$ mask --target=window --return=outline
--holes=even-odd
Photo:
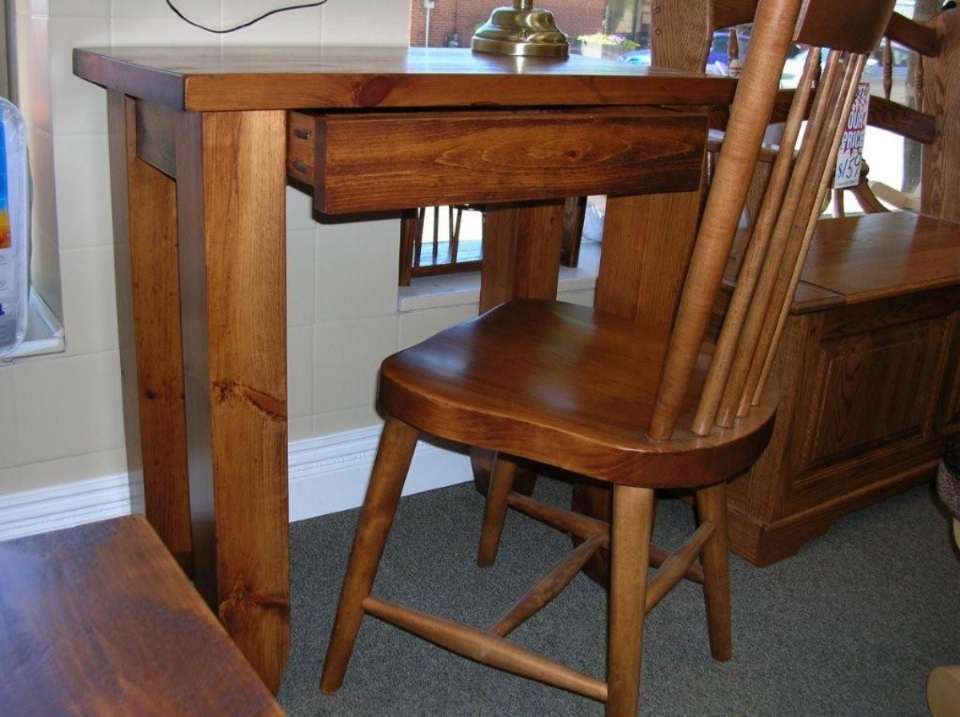
[[[552,11],[560,29],[569,35],[572,53],[644,66],[652,63],[650,44],[653,0],[536,0],[535,5]],[[445,208],[426,210],[418,219],[417,250],[409,249],[415,276],[477,269],[482,223],[478,214],[465,211],[458,233],[457,228],[459,213]],[[415,47],[453,48],[468,47],[475,30],[487,21],[493,8],[508,4],[510,0],[411,0],[410,46]],[[870,169],[870,180],[910,195],[918,195],[921,170],[921,145],[875,128],[868,128],[864,157]],[[892,79],[891,100],[919,109],[917,56],[901,47],[892,47],[890,73],[885,75],[884,51],[880,47],[871,58],[864,74],[874,95],[885,96],[885,76]],[[728,30],[716,31],[707,61],[708,72],[730,73],[731,56],[744,58],[749,51],[749,25],[737,29],[738,47],[732,47],[732,33]],[[943,0],[899,0],[896,11],[913,19],[926,20],[938,12]],[[795,46],[786,65],[782,83],[785,88],[796,87],[807,56],[806,49]],[[587,211],[587,230],[584,241],[599,240],[598,222],[602,220],[602,199],[592,199]],[[846,211],[860,209],[852,196]],[[458,237],[459,249],[454,248],[449,238]]]

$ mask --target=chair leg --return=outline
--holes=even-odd
[[[611,529],[611,572],[609,596],[608,655],[607,681],[608,695],[606,706],[606,717],[634,717],[637,712],[640,682],[645,605],[653,511],[655,498],[654,490],[620,485],[615,485]]]
[[[336,691],[341,686],[364,614],[362,601],[370,595],[378,567],[394,517],[419,433],[416,429],[394,418],[389,418],[383,430],[371,479],[364,502],[341,592],[338,608],[325,659],[321,681],[321,690],[328,694]]]
[[[498,453],[494,460],[494,467],[491,477],[491,481],[487,494],[478,553],[478,563],[480,567],[486,567],[492,565],[496,557],[503,529],[508,508],[507,497],[512,489],[517,469],[517,464]]]
[[[727,661],[732,658],[732,646],[730,580],[726,495],[726,482],[697,490],[696,501],[699,520],[712,522],[715,527],[714,533],[704,547],[702,554],[704,577],[704,593],[711,653],[716,660]]]

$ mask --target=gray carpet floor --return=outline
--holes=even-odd
[[[894,716],[925,715],[926,674],[938,664],[960,664],[960,560],[953,548],[946,516],[937,508],[931,490],[923,486],[846,518],[791,559],[761,570],[734,556],[732,566],[734,659],[725,665],[710,660],[700,586],[684,583],[655,609],[647,621],[641,699],[641,715]],[[368,616],[364,623],[344,686],[334,697],[319,694],[318,679],[358,510],[297,523],[292,526],[292,652],[279,700],[292,715],[603,715],[600,703],[469,662]],[[569,550],[568,538],[517,513],[510,513],[497,565],[482,571],[474,563],[483,499],[467,484],[403,499],[378,578],[375,594],[389,600],[478,626],[489,626],[539,575]],[[581,575],[556,601],[517,630],[512,639],[523,646],[557,656],[572,667],[602,678],[605,667],[606,592]],[[693,525],[690,508],[676,500],[662,500],[658,508],[655,541],[664,546],[678,545]],[[541,499],[569,505],[569,485],[541,479],[536,492]]]

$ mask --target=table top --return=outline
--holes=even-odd
[[[144,519],[138,515],[0,543],[0,704],[5,715],[143,715],[147,714],[259,716],[284,714]]]
[[[108,49],[75,49],[74,74],[95,83],[145,100],[193,111],[403,108],[503,106],[527,107],[648,105],[729,105],[732,101],[736,82],[726,77],[643,67],[615,61],[572,56],[568,59],[516,58],[474,53],[465,49],[360,47],[255,47],[233,48],[193,47],[125,47]]]

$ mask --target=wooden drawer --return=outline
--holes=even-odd
[[[592,194],[633,194],[693,191],[700,183],[706,135],[705,115],[653,109],[625,109],[612,110],[421,112],[314,114],[291,111],[288,138],[290,176],[314,188],[316,209],[329,214],[399,210],[428,205],[480,202],[490,203],[553,199]]]
[[[317,116],[300,112],[289,112],[288,116],[287,133],[287,170],[290,177],[299,182],[310,186],[314,186],[314,168],[316,152],[316,128]]]

